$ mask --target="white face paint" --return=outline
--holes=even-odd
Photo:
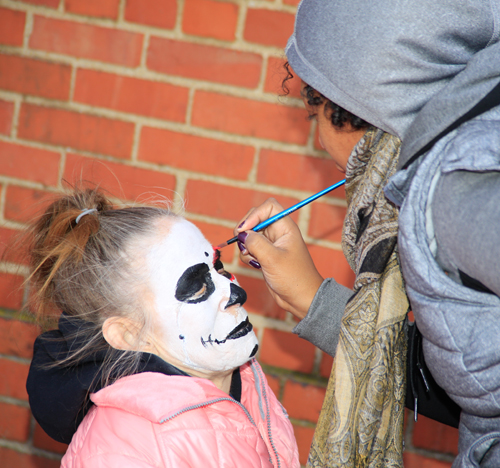
[[[249,322],[247,313],[242,306],[246,299],[246,293],[238,285],[233,276],[231,280],[217,272],[222,266],[212,246],[193,224],[181,218],[172,218],[160,222],[162,234],[148,252],[146,260],[149,270],[151,287],[154,297],[154,303],[160,330],[155,330],[160,356],[167,361],[184,369],[191,369],[203,373],[226,371],[239,367],[256,354],[258,341]]]

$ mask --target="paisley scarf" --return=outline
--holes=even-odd
[[[356,467],[402,467],[404,401],[405,395],[406,332],[405,327],[409,304],[406,296],[397,253],[398,211],[384,196],[383,188],[396,169],[400,144],[400,139],[373,127],[368,130],[351,154],[346,171],[346,194],[348,209],[343,230],[342,247],[349,264],[356,274],[354,294],[346,306],[341,325],[340,337],[325,399],[315,433],[307,467]]]

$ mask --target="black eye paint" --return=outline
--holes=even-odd
[[[215,291],[215,286],[211,278],[209,266],[205,263],[201,263],[190,267],[182,274],[177,283],[175,295],[176,299],[182,302],[191,303],[199,303],[207,300],[211,294]],[[195,295],[203,290],[205,289],[203,293],[199,296]]]
[[[208,252],[204,252],[205,256],[208,257],[209,257],[209,253]]]
[[[218,273],[227,278],[231,280],[233,279],[233,275],[225,270],[222,261],[220,260],[221,256],[221,252],[219,250],[215,249],[214,250],[214,268]]]

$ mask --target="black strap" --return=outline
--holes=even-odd
[[[417,419],[417,415],[419,414],[447,425],[458,428],[461,409],[435,381],[425,363],[422,347],[422,336],[415,323],[410,323],[408,334],[407,381],[408,379],[408,386],[406,396],[405,406],[415,412],[415,422]]]

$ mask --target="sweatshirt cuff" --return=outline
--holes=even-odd
[[[292,331],[300,337],[310,342],[334,358],[338,342],[341,320],[347,303],[354,292],[350,289],[339,284],[333,278],[328,278],[323,281],[313,300],[306,316],[296,325]]]

